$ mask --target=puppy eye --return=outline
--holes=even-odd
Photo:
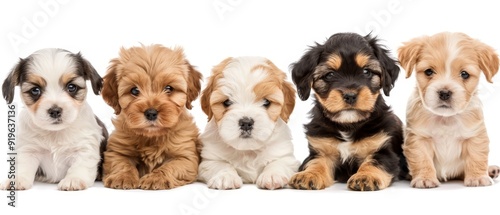
[[[137,96],[138,96],[140,92],[138,88],[137,87],[133,87],[135,88],[132,88],[130,92],[131,92],[132,95]]]
[[[227,108],[228,107],[234,103],[228,99],[223,102],[223,106]]]
[[[432,76],[434,73],[435,72],[431,69],[428,69],[424,71],[425,75],[428,76]]]
[[[325,75],[323,77],[324,80],[329,82],[334,81],[334,76],[335,76],[333,72],[330,72]]]
[[[174,89],[172,86],[168,85],[164,88],[164,91],[167,93],[171,93]]]
[[[462,71],[461,74],[460,74],[463,79],[468,79],[470,76],[468,72],[464,71]]]
[[[72,84],[68,84],[66,88],[69,93],[75,93],[78,89],[78,87],[76,85]]]
[[[268,108],[271,104],[271,103],[268,99],[264,99],[263,107],[264,106],[266,108]]]
[[[363,71],[363,75],[367,78],[371,78],[373,76],[373,72],[372,72],[368,69],[364,69]]]
[[[30,92],[31,95],[36,97],[41,95],[41,89],[38,87],[34,87],[32,88],[31,88],[29,92]]]

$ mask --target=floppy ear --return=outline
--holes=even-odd
[[[383,46],[378,43],[378,39],[373,38],[369,35],[365,36],[365,38],[368,41],[374,52],[374,53],[381,65],[380,64],[382,71],[381,84],[385,95],[388,96],[390,95],[390,92],[394,86],[400,72],[400,69],[396,63],[397,61],[393,59],[389,56],[389,51]]]
[[[117,73],[118,65],[120,64],[118,59],[113,59],[112,61],[111,59],[111,64],[107,71],[107,73],[104,77],[103,79],[102,96],[105,102],[109,105],[114,109],[116,115],[120,114],[121,110],[121,106],[119,105],[118,96],[118,86]]]
[[[232,59],[230,56],[229,58],[227,58],[217,65],[212,69],[212,73],[208,80],[207,86],[203,89],[200,101],[203,112],[208,116],[208,120],[209,120],[213,117],[213,113],[211,109],[210,99],[212,92],[215,90],[216,80],[222,76],[222,72],[225,68],[227,65]]]
[[[410,77],[413,71],[419,57],[421,49],[423,45],[423,41],[422,37],[418,37],[420,38],[415,38],[407,42],[403,43],[403,46],[399,47],[398,52],[398,57],[400,64],[406,72],[406,78]]]
[[[292,84],[284,80],[282,84],[282,89],[284,96],[284,103],[280,116],[287,123],[290,116],[293,111],[295,104],[295,94],[296,92]]]
[[[75,54],[74,56],[78,63],[80,64],[83,71],[84,76],[85,80],[90,80],[93,90],[93,91],[95,95],[99,95],[100,92],[103,86],[103,80],[92,65],[91,66],[90,62],[83,58],[80,53]]]
[[[301,100],[306,100],[309,98],[311,89],[312,81],[313,76],[312,75],[320,60],[321,55],[324,49],[322,45],[316,43],[316,46],[312,47],[303,55],[299,61],[292,64],[289,66],[293,69],[291,73],[293,82],[296,86],[298,95]]]
[[[186,60],[186,63],[188,67],[189,72],[187,73],[189,74],[188,79],[188,84],[187,95],[186,108],[191,109],[192,109],[192,105],[191,104],[198,96],[200,92],[201,88],[201,84],[202,74],[198,71]]]
[[[492,83],[492,77],[498,72],[499,68],[499,57],[497,53],[495,52],[493,48],[481,42],[477,41],[475,41],[476,45],[475,46],[476,51],[478,55],[478,64],[480,68],[483,72],[488,82]]]
[[[2,91],[4,99],[6,100],[8,104],[12,103],[13,99],[14,99],[15,87],[16,86],[20,84],[20,75],[25,69],[28,60],[27,59],[21,59],[21,57],[18,63],[11,71],[5,80],[2,86]]]

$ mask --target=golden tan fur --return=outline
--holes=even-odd
[[[481,104],[476,92],[480,74],[482,71],[489,82],[497,72],[499,67],[498,56],[491,47],[462,33],[444,33],[416,38],[406,43],[398,50],[401,63],[409,78],[414,71],[416,73],[417,89],[409,99],[407,109],[407,125],[405,136],[404,152],[407,159],[412,180],[411,185],[418,188],[429,188],[438,186],[440,182],[452,179],[463,179],[466,186],[484,186],[492,183],[488,175],[488,163],[489,141],[484,122]],[[436,109],[431,98],[436,93],[434,89],[442,89],[454,89],[452,96],[457,100],[449,103],[456,109],[456,113],[444,115],[436,114]],[[464,80],[460,75],[464,70],[471,76]],[[435,72],[430,76],[424,73],[429,69]],[[494,172],[498,167],[491,166],[489,172]]]
[[[192,107],[190,103],[199,95],[201,74],[192,67],[185,58],[181,48],[176,48],[172,50],[159,45],[133,47],[129,49],[121,49],[120,57],[112,60],[106,76],[104,78],[103,98],[115,111],[117,118],[113,120],[115,128],[108,141],[107,149],[104,155],[104,173],[103,182],[106,187],[118,189],[132,189],[137,188],[154,190],[175,188],[195,181],[199,162],[199,152],[200,146],[197,137],[199,132],[188,109]],[[148,108],[158,110],[158,118],[153,121],[145,119],[145,112]],[[136,86],[141,92],[137,95],[133,95],[130,90]],[[166,86],[172,87],[167,90]]]

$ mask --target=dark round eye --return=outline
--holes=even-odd
[[[77,91],[78,89],[79,88],[75,85],[73,84],[68,84],[67,87],[67,91],[71,93],[73,93]]]
[[[370,78],[374,75],[373,74],[370,70],[366,69],[363,70],[363,74],[366,78]]]
[[[463,79],[468,79],[470,76],[468,72],[464,71],[462,71],[461,74],[460,74]]]
[[[271,103],[268,99],[264,99],[264,101],[263,106],[267,108],[268,107],[272,104]]]
[[[334,73],[332,72],[331,72],[327,73],[327,74],[323,76],[323,79],[326,81],[333,81],[334,79]]]
[[[428,76],[432,76],[434,73],[435,72],[431,69],[428,69],[424,71],[425,75]]]
[[[228,99],[223,102],[223,106],[227,108],[228,107],[234,103]]]
[[[140,92],[138,88],[137,87],[133,87],[130,92],[131,92],[132,95],[137,96],[138,96]]]
[[[171,93],[174,89],[172,86],[168,85],[164,88],[164,91],[167,93]]]
[[[41,89],[38,87],[34,87],[29,90],[31,91],[29,91],[32,96],[40,96],[41,92]]]

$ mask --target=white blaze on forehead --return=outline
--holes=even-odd
[[[452,64],[453,62],[456,58],[461,50],[460,51],[460,47],[458,43],[460,40],[460,38],[449,35],[450,38],[446,40],[444,40],[448,43],[446,44],[447,54],[447,58],[445,64],[445,73],[447,78],[451,78],[454,73],[452,70]]]
[[[32,59],[28,66],[28,71],[34,74],[44,78],[47,83],[47,87],[46,92],[57,92],[61,90],[64,86],[60,86],[60,81],[63,74],[73,72],[77,72],[76,63],[70,53],[66,51],[55,49],[43,49],[34,53],[30,56]]]
[[[231,99],[241,104],[251,104],[255,102],[255,98],[254,87],[268,77],[268,72],[259,68],[252,71],[257,65],[267,65],[267,59],[260,57],[243,57],[241,58],[234,58],[226,67],[223,72],[223,78],[220,78],[217,83],[219,89],[227,96]]]

